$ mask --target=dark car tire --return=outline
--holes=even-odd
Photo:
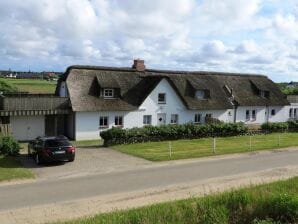
[[[73,162],[75,160],[75,156],[73,157],[68,160],[69,162]]]

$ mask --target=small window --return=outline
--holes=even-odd
[[[195,114],[194,121],[194,123],[201,123],[201,114]]]
[[[161,104],[165,104],[166,102],[166,94],[164,93],[159,93],[158,96],[158,103]]]
[[[104,94],[103,94],[105,98],[113,98],[114,96],[114,89],[104,89]]]
[[[250,111],[248,110],[246,110],[246,120],[250,120]]]
[[[293,114],[293,108],[290,108],[289,113],[289,118],[292,118]]]
[[[268,98],[269,96],[269,91],[260,90],[259,93],[260,96],[264,98]]]
[[[151,125],[152,116],[150,115],[144,115],[143,118],[143,124],[146,125]]]
[[[232,116],[232,111],[228,111],[228,116]]]
[[[205,91],[203,90],[197,90],[195,94],[196,98],[200,99],[204,99],[205,97]]]
[[[123,117],[121,116],[115,116],[115,126],[123,126]]]
[[[274,116],[276,114],[275,109],[272,109],[271,112],[271,116]]]
[[[206,114],[206,116],[204,117],[208,118],[212,118],[212,114]]]
[[[295,107],[294,112],[294,116],[292,117],[296,118],[297,116],[297,109]]]
[[[108,126],[108,117],[106,116],[101,116],[99,122],[99,127],[102,128],[107,128]]]
[[[178,114],[171,114],[171,124],[177,124],[178,122]]]
[[[256,120],[256,110],[252,110],[252,120]]]

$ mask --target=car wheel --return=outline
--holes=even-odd
[[[75,156],[73,157],[68,160],[69,162],[73,162],[75,160]]]

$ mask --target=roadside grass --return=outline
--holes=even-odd
[[[46,93],[53,94],[55,91],[57,82],[38,79],[16,79],[0,78],[0,79],[17,88],[17,90],[22,92],[37,93]]]
[[[163,223],[172,224],[239,224],[276,223],[298,223],[298,176],[284,181],[280,181],[272,183],[255,186],[223,193],[218,193],[200,198],[192,198],[184,200],[180,200],[164,203],[156,204],[139,208],[96,215],[92,217],[79,219],[65,222],[57,222],[60,224],[91,224],[95,223],[100,224],[163,224]]]
[[[162,161],[184,159],[226,154],[235,153],[282,148],[293,146],[298,146],[298,133],[274,133],[272,134],[263,134],[251,136],[251,148],[250,145],[250,136],[245,136],[223,137],[216,138],[216,145],[215,154],[213,151],[213,138],[205,138],[186,140],[188,139],[171,141],[151,142],[112,146],[115,150],[152,161]],[[170,149],[169,144],[171,144],[171,157],[170,154]]]
[[[6,181],[14,179],[19,179],[34,178],[34,174],[28,169],[24,168],[18,160],[14,157],[0,155],[0,182],[2,181]]]
[[[96,140],[87,140],[71,141],[71,143],[76,147],[84,148],[93,147],[99,147],[103,145],[103,141],[99,139],[94,139]]]

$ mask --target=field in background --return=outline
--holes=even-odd
[[[125,211],[116,211],[111,213],[98,215],[90,218],[84,218],[72,221],[57,223],[74,224],[89,224],[93,223],[102,224],[158,224],[174,224],[178,223],[183,224],[256,224],[298,223],[298,177],[284,181],[280,181],[273,183],[243,189],[235,191],[211,195],[200,198],[196,198],[152,205],[136,209],[132,209]]]
[[[149,160],[154,161],[161,161],[183,159],[217,155],[233,153],[237,153],[261,150],[272,149],[294,146],[298,146],[298,133],[274,133],[274,134],[247,136],[224,137],[216,138],[214,147],[214,138],[207,138],[187,140],[166,141],[141,143],[124,145],[113,146],[113,148],[119,151]]]
[[[57,82],[55,81],[50,81],[39,79],[14,79],[4,78],[0,78],[0,80],[6,82],[11,85],[17,88],[18,91],[23,92],[35,93],[52,94],[54,93],[56,88]]]

